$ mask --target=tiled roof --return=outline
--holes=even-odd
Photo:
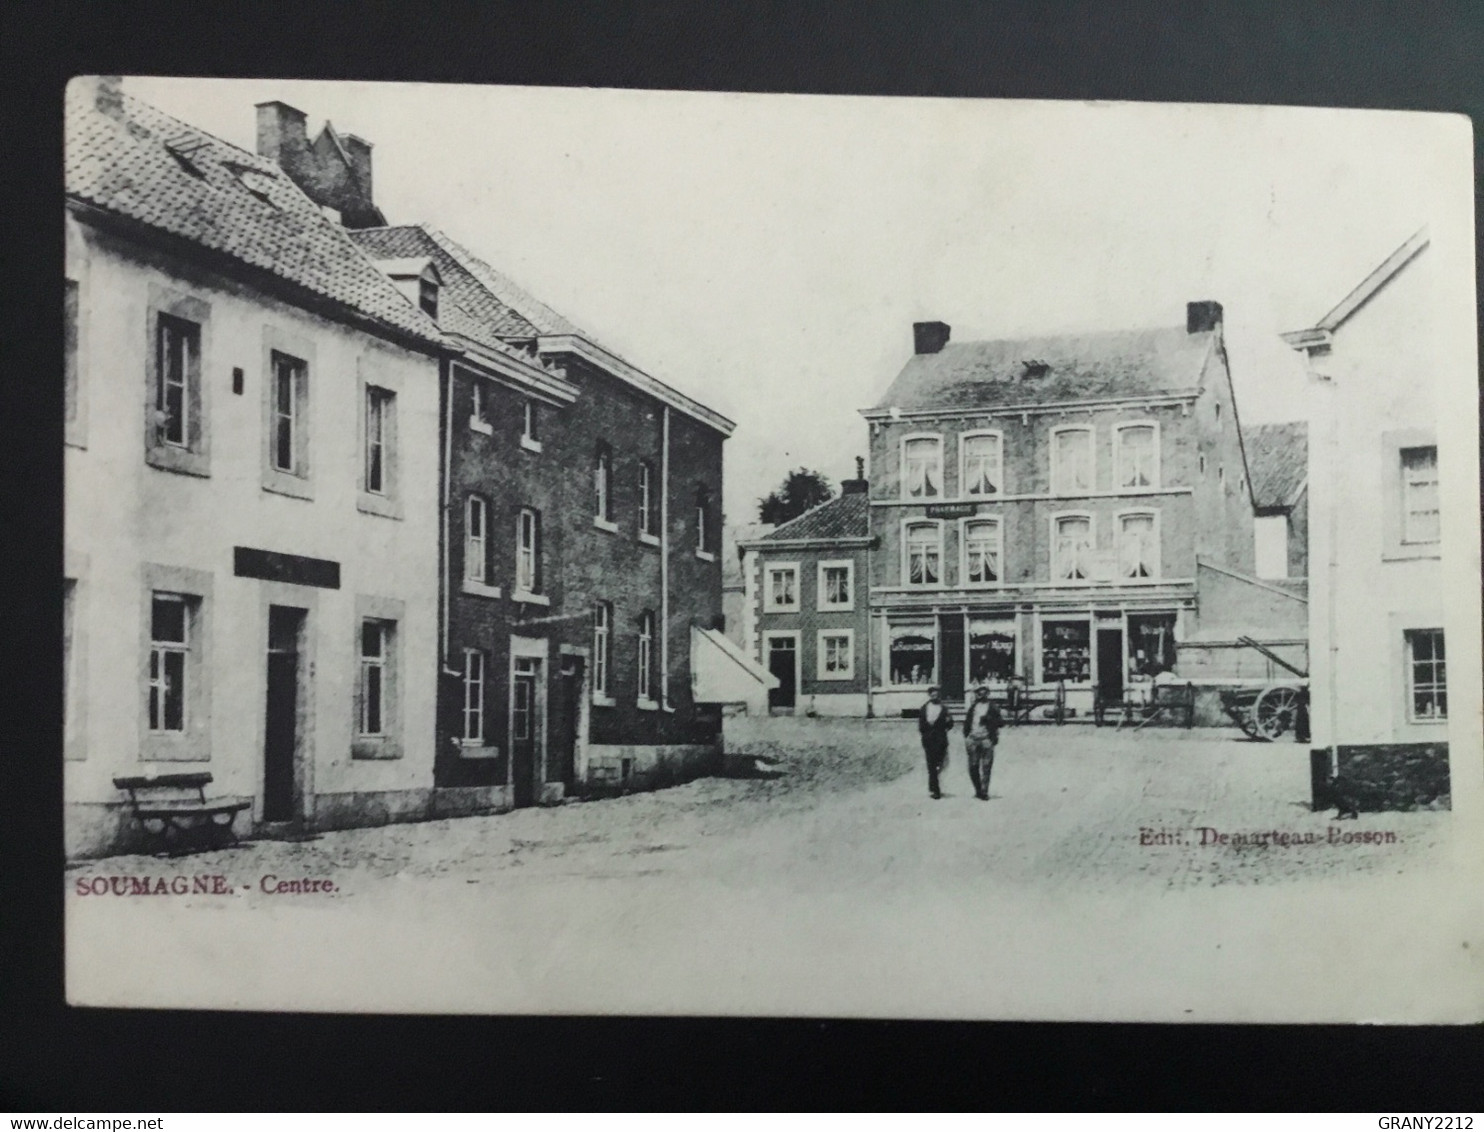
[[[1245,426],[1242,431],[1249,470],[1254,506],[1261,508],[1287,507],[1292,502],[1294,495],[1307,476],[1308,441],[1306,422],[1298,422]]]
[[[434,348],[447,345],[433,321],[379,272],[340,226],[325,216],[275,164],[172,117],[127,94],[118,94],[117,110],[100,110],[96,80],[74,79],[66,91],[65,182],[69,199],[230,257],[337,304],[356,315]]]
[[[913,355],[876,406],[905,410],[967,408],[1186,391],[1196,388],[1214,336],[1212,332],[1189,333],[1183,327],[951,343],[937,353]]]
[[[797,540],[821,540],[863,538],[869,536],[868,519],[868,495],[858,492],[839,496],[779,526],[759,541],[766,542]]]
[[[438,230],[428,229],[431,235],[447,253],[453,256],[494,296],[540,335],[575,335],[597,344],[597,339],[530,294],[508,277]]]

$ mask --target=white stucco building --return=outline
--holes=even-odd
[[[1366,809],[1446,807],[1450,796],[1447,604],[1443,555],[1467,549],[1451,546],[1442,501],[1447,485],[1440,482],[1439,413],[1447,410],[1439,391],[1473,385],[1473,376],[1446,370],[1451,360],[1439,321],[1435,255],[1425,228],[1406,241],[1313,326],[1283,335],[1290,346],[1307,356],[1311,402],[1308,483],[1312,505],[1309,529],[1311,712],[1315,805],[1327,802],[1326,781],[1339,774]]]
[[[371,824],[434,813],[433,745],[439,632],[439,357],[445,346],[434,322],[378,272],[347,235],[272,164],[124,96],[113,81],[78,78],[68,89],[66,135],[68,345],[65,554],[67,848],[70,856],[117,851],[138,843],[114,777],[200,770],[212,774],[211,793],[252,800],[238,831]]]

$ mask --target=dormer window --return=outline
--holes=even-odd
[[[436,280],[424,276],[419,279],[419,305],[423,311],[436,321],[438,317],[439,291],[439,286]]]
[[[229,162],[224,164],[250,194],[265,203],[274,204],[272,194],[279,182],[274,174],[252,167]]]

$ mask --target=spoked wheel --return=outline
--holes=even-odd
[[[1287,686],[1276,686],[1267,689],[1260,695],[1253,709],[1253,718],[1256,737],[1268,741],[1274,741],[1295,725],[1299,700],[1298,689]]]
[[[1057,684],[1053,712],[1053,717],[1056,724],[1060,725],[1064,722],[1066,715],[1066,690],[1064,681]]]

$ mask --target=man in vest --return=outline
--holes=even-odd
[[[919,715],[919,734],[927,764],[930,794],[933,799],[941,798],[939,775],[946,763],[948,751],[948,736],[954,723],[948,707],[941,702],[941,691],[939,687],[933,686],[928,689],[928,700],[921,709]]]
[[[990,778],[999,731],[1002,721],[999,711],[991,701],[988,686],[981,684],[975,689],[975,696],[966,713],[964,725],[969,773],[978,799],[988,801]]]

